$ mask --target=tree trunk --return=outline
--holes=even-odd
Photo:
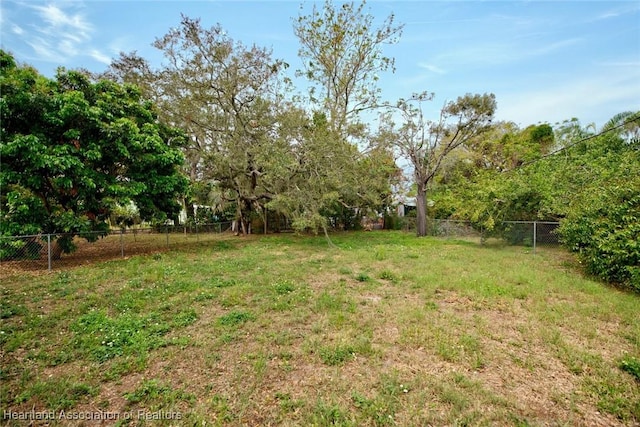
[[[426,185],[422,182],[418,181],[417,185],[416,206],[417,213],[416,222],[416,232],[418,237],[422,237],[426,236],[427,231],[426,210],[426,206],[427,202],[426,197]]]

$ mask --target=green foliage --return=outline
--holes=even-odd
[[[256,319],[255,315],[251,313],[242,311],[231,311],[231,312],[218,318],[218,324],[225,326],[236,326]]]
[[[566,217],[559,229],[565,243],[570,249],[578,253],[588,272],[607,281],[619,283],[640,292],[640,182],[637,178],[630,183],[614,184],[595,197],[589,197]]]
[[[583,128],[577,120],[562,123],[553,130],[547,125],[530,126],[522,130],[509,123],[498,123],[482,137],[474,140],[467,146],[468,152],[447,166],[447,173],[440,177],[434,198],[433,212],[469,220],[487,236],[495,236],[519,243],[523,240],[515,227],[502,221],[562,220],[560,234],[567,247],[577,252],[587,271],[607,281],[620,283],[631,289],[640,290],[640,207],[640,152],[637,141],[640,118],[632,113],[622,113],[613,118],[598,135],[591,126]],[[563,148],[556,154],[551,154],[553,149]]]
[[[640,381],[640,359],[633,357],[628,356],[623,359],[620,363],[620,369],[632,375],[638,381]]]
[[[60,249],[67,252],[73,249],[72,235],[90,232],[107,232],[107,220],[115,207],[135,203],[143,220],[162,219],[176,215],[180,208],[175,199],[186,189],[186,181],[176,170],[184,159],[177,147],[185,140],[178,130],[159,124],[153,106],[142,99],[137,87],[105,81],[92,82],[82,73],[61,69],[53,81],[41,76],[31,67],[17,66],[7,53],[2,52],[4,60],[0,80],[2,132],[0,136],[0,185],[2,189],[0,203],[0,234],[15,235],[46,233],[68,233],[69,237],[59,242]]]

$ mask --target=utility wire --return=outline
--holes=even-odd
[[[536,162],[547,158],[557,154],[563,151],[579,144],[598,137],[623,127],[632,122],[636,120],[640,119],[640,114],[638,114],[629,118],[622,123],[593,135],[588,136],[563,147],[557,150],[530,161],[529,162],[525,162],[510,171],[514,171],[523,167],[528,166]]]

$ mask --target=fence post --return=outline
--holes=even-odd
[[[48,270],[51,271],[52,269],[52,265],[51,246],[51,234],[47,234],[47,246],[48,266]]]
[[[199,241],[199,237],[198,226],[197,219],[195,222],[195,227],[196,239],[197,243]]]
[[[121,253],[121,257],[124,258],[124,244],[123,239],[124,229],[121,228],[120,239]]]
[[[537,223],[535,220],[533,223],[533,252],[534,256],[536,252],[536,247],[537,229]]]
[[[221,232],[221,223],[218,223],[218,234],[222,233]]]
[[[166,234],[166,242],[168,248],[169,245],[169,227],[168,224],[165,228]]]

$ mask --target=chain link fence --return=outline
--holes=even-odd
[[[108,233],[88,233],[77,235],[47,234],[8,237],[0,235],[0,277],[26,270],[49,270],[86,264],[94,261],[121,258],[133,255],[163,251],[170,247],[215,240],[219,234],[231,230],[232,222],[171,226],[160,226],[149,228],[137,228],[122,230],[113,230]],[[470,221],[428,219],[427,234],[434,237],[463,239],[483,243],[490,238],[500,239],[508,244],[530,247],[535,252],[536,248],[546,245],[560,245],[557,233],[559,222],[504,221],[489,232],[474,227]],[[406,231],[415,231],[415,218],[405,217],[402,229]],[[70,243],[77,249],[70,253],[64,253],[64,246]]]
[[[471,221],[440,219],[427,219],[427,235],[435,237],[465,239],[484,243],[487,239],[494,238],[499,239],[508,244],[529,247],[535,252],[536,248],[547,245],[552,246],[560,245],[559,236],[556,231],[561,223],[548,221],[505,221],[496,225],[493,230],[485,230],[479,227],[474,227]],[[402,229],[408,232],[416,232],[416,219],[412,217],[406,217]]]
[[[80,265],[99,260],[105,260],[161,251],[173,246],[181,246],[201,242],[216,240],[220,234],[230,230],[232,222],[223,223],[171,226],[163,226],[117,230],[113,230],[105,234],[100,232],[75,235],[63,234],[45,234],[21,236],[0,236],[0,277],[26,270],[49,270]],[[70,253],[65,253],[64,249],[70,244],[77,249]]]

